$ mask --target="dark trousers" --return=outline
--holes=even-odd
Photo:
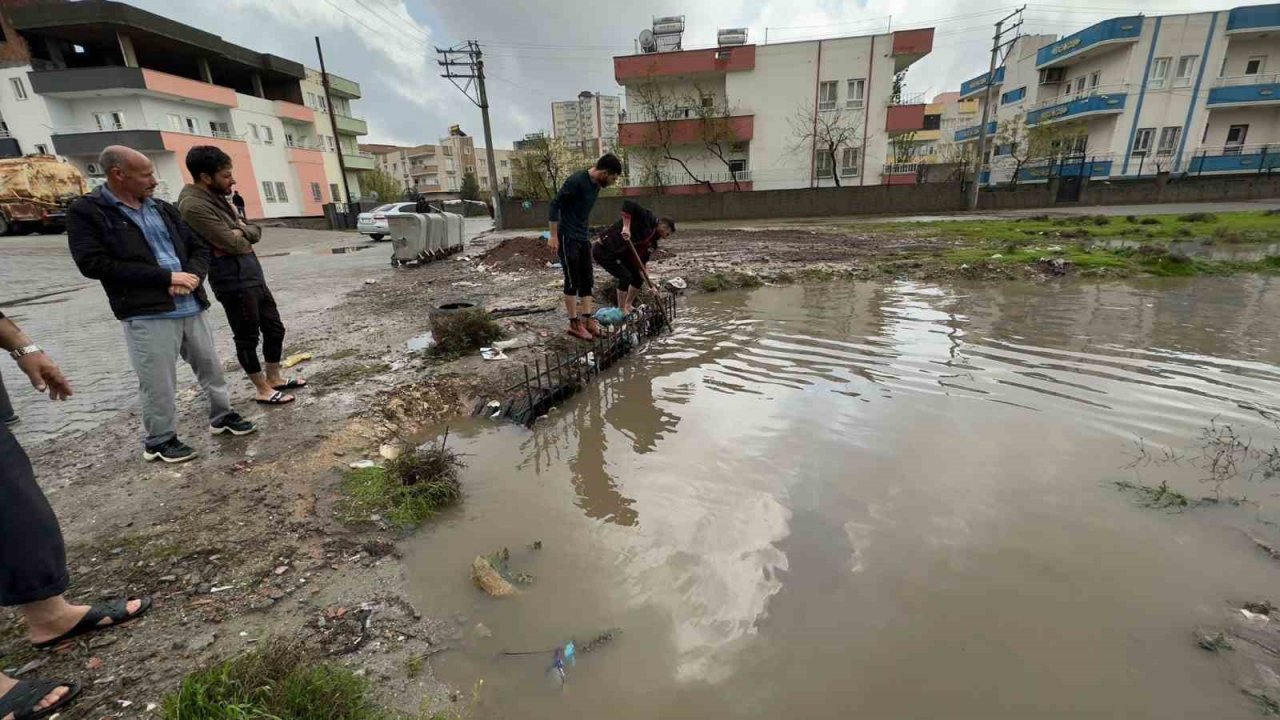
[[[576,296],[580,298],[592,297],[593,291],[593,269],[591,247],[588,242],[566,240],[562,238],[559,247],[558,254],[562,267],[564,278],[563,293],[567,296]]]
[[[43,493],[37,484],[29,458],[7,427],[0,423],[0,606],[21,605],[54,597],[65,592],[69,581],[63,540],[57,520]]]
[[[0,424],[15,417],[16,415],[4,385],[2,377],[0,377]]]
[[[273,297],[269,289],[265,285],[228,292],[222,291],[216,293],[218,299],[224,307],[233,335],[238,362],[247,374],[262,373],[257,351],[260,336],[262,343],[263,359],[268,363],[279,363],[281,359],[285,330]]]
[[[597,245],[593,253],[594,261],[598,265],[617,280],[618,289],[624,293],[632,287],[642,287],[643,279],[640,273],[628,262],[619,257],[613,257],[604,252],[601,246]]]

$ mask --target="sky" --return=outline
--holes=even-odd
[[[495,147],[506,148],[526,134],[550,129],[550,102],[571,99],[583,90],[618,95],[611,57],[634,52],[634,38],[658,16],[685,15],[684,49],[714,46],[717,28],[748,27],[750,43],[839,37],[929,26],[936,27],[933,53],[912,66],[907,76],[906,91],[932,95],[958,89],[961,82],[987,71],[993,24],[1017,7],[997,0],[596,0],[225,0],[199,4],[185,0],[125,0],[137,6],[218,35],[230,42],[318,67],[313,37],[320,36],[330,72],[360,83],[364,97],[353,104],[354,113],[367,119],[370,131],[364,142],[412,145],[436,142],[455,123],[483,144],[480,110],[440,74],[435,49],[468,40],[479,40],[484,52]],[[1220,4],[1204,0],[1046,0],[1026,4],[1023,32],[1066,35],[1106,18],[1140,13],[1161,14],[1228,9],[1243,2]]]

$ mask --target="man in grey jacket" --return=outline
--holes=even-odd
[[[261,228],[241,219],[227,200],[235,182],[231,158],[216,146],[194,146],[186,155],[186,164],[193,181],[179,194],[178,207],[184,220],[211,248],[212,254],[208,279],[216,297],[223,306],[233,333],[239,363],[255,387],[257,403],[276,405],[292,403],[296,397],[283,391],[303,387],[307,382],[299,378],[285,379],[282,374],[281,359],[285,330],[275,301],[265,281],[263,270],[253,247],[261,238]],[[261,337],[265,370],[259,359],[257,347]]]

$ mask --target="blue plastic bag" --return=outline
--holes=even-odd
[[[595,319],[599,322],[605,325],[616,325],[620,324],[625,320],[625,316],[620,308],[614,307],[600,308],[595,314]]]

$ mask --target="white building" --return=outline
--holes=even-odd
[[[552,102],[552,136],[563,139],[568,146],[579,148],[588,155],[599,156],[613,149],[617,144],[621,105],[619,97],[602,95],[586,91],[580,93],[576,100]]]
[[[377,167],[396,180],[409,192],[455,198],[461,190],[462,178],[468,170],[476,175],[482,196],[487,197],[489,193],[488,163],[485,149],[475,147],[473,137],[450,130],[451,134],[441,139],[440,144],[427,144],[410,147],[386,145],[364,145],[360,149],[374,157]],[[499,190],[509,194],[512,186],[512,150],[494,149]]]
[[[328,148],[314,109],[303,104],[307,68],[293,61],[239,47],[208,33],[119,2],[90,0],[72,3],[5,4],[2,17],[4,41],[0,53],[0,155],[59,154],[82,171],[93,185],[106,181],[96,159],[104,146],[122,144],[146,153],[157,167],[159,197],[173,200],[190,179],[184,163],[187,150],[196,145],[215,145],[232,157],[237,184],[250,218],[322,215],[322,206],[335,198],[336,153]],[[358,84],[330,75],[342,89],[344,102],[359,95]]]
[[[914,98],[893,97],[894,76],[931,51],[934,31],[930,28],[875,35],[761,45],[739,44],[696,50],[645,53],[614,58],[616,80],[627,89],[628,116],[619,129],[619,144],[629,150],[629,175],[624,193],[645,194],[661,185],[666,193],[692,193],[739,189],[776,189],[916,182],[916,174],[888,167],[890,136],[924,129],[925,104]],[[814,136],[842,135],[835,157],[813,141]],[[709,131],[716,140],[723,158],[707,150],[705,140]],[[664,159],[659,147],[665,145],[680,162]]]
[[[1148,17],[1139,15],[1106,20],[1060,39],[1053,36],[1028,36],[1018,39],[991,84],[992,111],[987,129],[992,135],[1011,123],[1033,128],[1068,122],[1082,130],[1075,138],[1061,138],[1059,164],[1034,160],[1020,171],[1020,182],[1044,181],[1051,174],[1113,178],[1148,176],[1161,172],[1197,174],[1254,172],[1280,166],[1280,27],[1280,5],[1260,5],[1213,12]],[[987,180],[996,183],[1009,181],[1016,165],[1006,144],[995,143]],[[961,97],[982,99],[986,96],[987,72],[962,84]],[[980,127],[976,124],[955,133],[958,142],[975,141]]]

